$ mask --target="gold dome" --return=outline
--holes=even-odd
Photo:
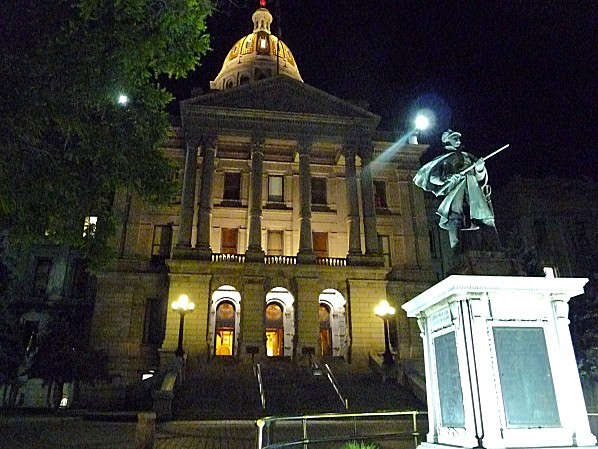
[[[252,33],[237,41],[227,55],[222,68],[217,77],[210,84],[211,89],[221,90],[280,74],[288,76],[303,82],[300,75],[294,58],[288,46],[270,32],[270,27],[272,20],[272,16],[266,8],[261,7],[253,14],[252,18],[254,25],[254,29]]]

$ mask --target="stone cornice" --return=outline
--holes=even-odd
[[[517,293],[527,295],[541,295],[549,299],[559,295],[563,301],[583,293],[583,287],[588,282],[588,278],[555,278],[533,277],[501,276],[481,276],[453,275],[445,279],[411,300],[402,307],[409,317],[413,317],[422,311],[451,296],[458,295],[462,296],[489,293]]]

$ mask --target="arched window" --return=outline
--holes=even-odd
[[[250,82],[250,78],[249,76],[244,74],[245,75],[241,75],[240,80],[240,85],[242,85],[246,84]]]
[[[216,312],[215,335],[215,356],[232,356],[234,351],[235,315],[235,307],[231,302],[223,301],[217,306]]]
[[[266,306],[265,313],[265,325],[266,347],[267,356],[274,357],[283,355],[284,333],[284,319],[283,308],[279,303],[271,302]]]

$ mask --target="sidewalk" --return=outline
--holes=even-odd
[[[90,421],[77,417],[64,417],[25,416],[21,417],[0,417],[1,449],[129,449],[134,448],[136,423]],[[154,449],[251,449],[255,447],[256,437],[256,427],[254,421],[195,421],[191,422],[173,422],[157,424]]]

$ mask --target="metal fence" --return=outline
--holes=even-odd
[[[421,440],[421,432],[427,431],[427,413],[418,411],[365,413],[355,414],[333,414],[311,415],[288,417],[270,417],[259,419],[256,423],[258,428],[257,441],[257,449],[276,449],[300,447],[304,449],[312,448],[319,449],[337,449],[349,442],[357,442],[372,443],[381,448],[388,447],[410,449],[415,449]]]

